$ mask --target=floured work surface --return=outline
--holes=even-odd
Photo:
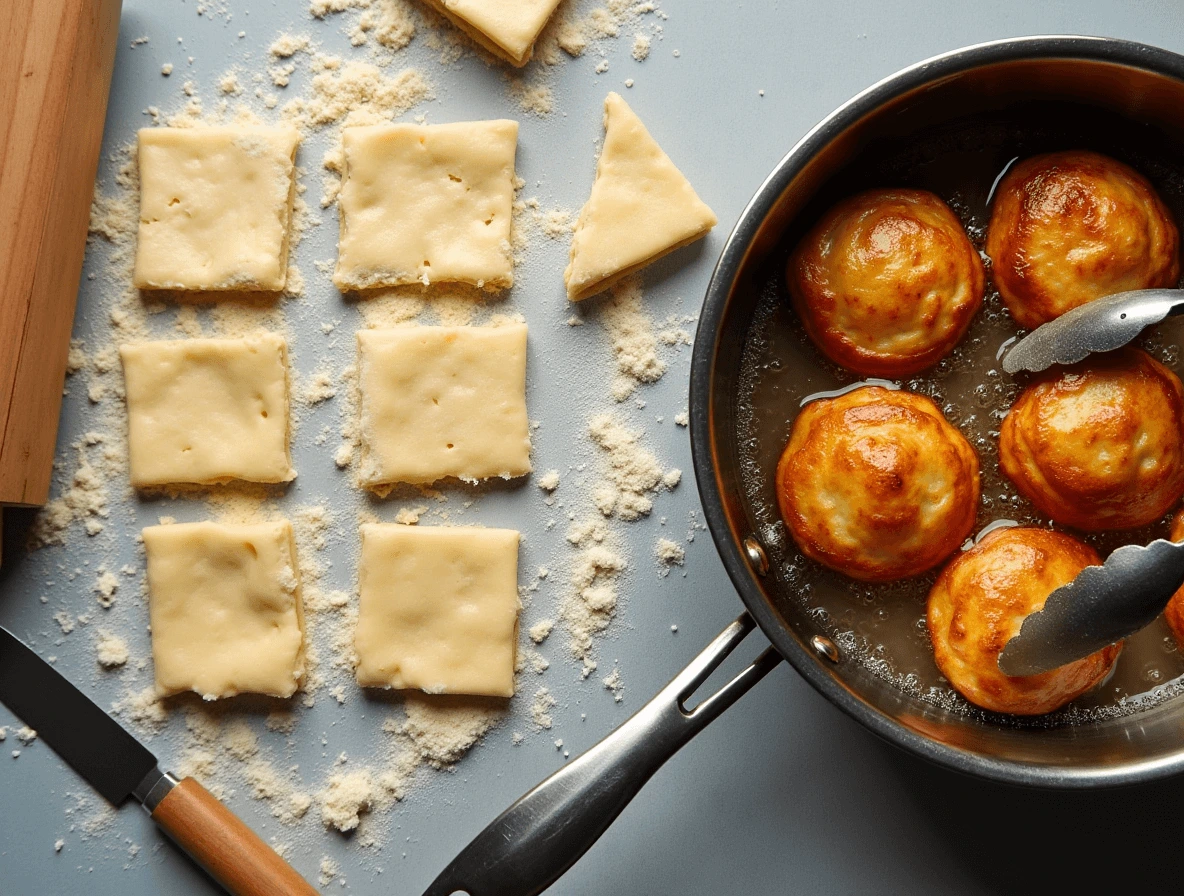
[[[559,48],[549,25],[525,70],[490,62],[451,26],[414,5],[383,1],[314,19],[305,5],[251,8],[229,0],[230,22],[209,2],[207,13],[129,0],[73,351],[52,508],[38,520],[37,550],[15,565],[0,615],[146,743],[174,773],[193,775],[223,798],[315,884],[358,894],[387,892],[393,872],[419,892],[462,844],[461,826],[476,804],[498,809],[628,717],[650,691],[649,663],[673,663],[716,633],[698,630],[687,587],[710,549],[677,468],[688,468],[685,377],[700,284],[639,281],[617,295],[569,307],[561,280],[575,213],[587,198],[596,165],[604,95],[616,80],[688,68],[667,21],[655,13],[617,13],[594,1],[558,13],[569,48],[585,42],[581,57]],[[385,123],[417,124],[518,119],[515,180],[505,177],[514,286],[496,292],[436,279],[344,296],[334,286],[343,129]],[[157,698],[146,559],[139,533],[163,521],[231,526],[291,523],[306,623],[303,671],[291,697],[248,692],[207,702],[195,691]],[[162,128],[293,124],[300,133],[285,291],[131,291],[139,218],[137,129],[149,123]],[[500,593],[521,619],[502,615],[495,687],[504,694],[508,663],[513,698],[358,685],[356,660],[362,525],[521,532],[516,583]],[[121,345],[205,339],[241,340],[263,329],[287,345],[291,482],[257,483],[238,480],[131,488]],[[429,485],[360,486],[358,330],[464,327],[505,333],[518,347],[491,360],[499,377],[514,376],[517,410],[507,458],[476,449],[492,477],[472,483],[447,477]],[[70,893],[88,868],[87,887],[137,894],[185,870],[184,859],[126,812],[113,816],[78,786],[64,787],[43,777],[43,762],[61,770],[43,743],[22,744],[9,728],[1,791],[28,824],[15,831],[3,888],[37,893],[45,880]],[[694,159],[664,107],[655,77],[650,98],[628,97],[676,160]],[[631,57],[634,37],[643,30],[654,50],[644,63]],[[189,414],[205,391],[190,389],[168,407]],[[206,412],[185,431],[203,435],[217,420]],[[236,451],[260,447],[254,434],[232,440]],[[486,415],[501,399],[484,399],[475,413]],[[493,429],[469,426],[483,445]],[[456,368],[462,378],[485,362]],[[619,35],[597,38],[611,22]],[[607,59],[607,79],[592,71]]]

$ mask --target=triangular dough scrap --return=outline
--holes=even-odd
[[[691,185],[648,132],[642,122],[618,94],[610,92],[605,101],[605,139],[591,193],[577,221],[564,279],[570,301],[578,301],[597,293],[667,253],[701,238],[718,222],[715,214],[697,195]]]

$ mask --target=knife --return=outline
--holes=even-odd
[[[112,718],[8,630],[0,626],[0,700],[109,802],[117,806],[130,796],[138,800],[155,823],[230,893],[236,896],[316,896],[316,890],[235,815],[193,778],[178,779],[160,769],[156,757]]]

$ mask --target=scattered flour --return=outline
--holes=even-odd
[[[377,789],[369,770],[362,770],[334,774],[330,776],[327,787],[319,796],[319,802],[322,820],[325,825],[346,833],[359,827],[361,813],[369,811],[376,798]]]
[[[372,36],[381,47],[391,51],[397,51],[408,45],[417,32],[416,19],[411,6],[406,0],[358,0],[357,8],[363,10],[350,27],[348,32],[352,46],[364,46]]]
[[[575,217],[568,209],[553,209],[548,211],[543,215],[541,224],[544,234],[551,239],[563,239],[570,235],[574,229]]]
[[[251,789],[252,796],[256,799],[270,802],[272,815],[287,825],[295,824],[305,817],[313,802],[312,797],[298,788],[286,777],[282,775],[270,764],[260,759],[253,759],[245,765],[245,777]]]
[[[331,883],[340,873],[340,867],[339,863],[328,856],[322,858],[319,867],[319,883],[322,887]]]
[[[445,768],[458,760],[506,715],[507,707],[502,701],[434,695],[430,696],[407,693],[404,705],[407,718],[399,732],[408,737],[424,762],[436,768]]]
[[[75,618],[62,609],[54,614],[54,621],[59,625],[60,629],[63,634],[69,634],[75,629]]]
[[[166,708],[159,697],[154,686],[149,686],[141,690],[128,693],[113,705],[113,711],[127,719],[147,734],[154,734],[163,729],[168,720]]]
[[[639,385],[657,382],[665,372],[667,366],[657,355],[657,342],[652,321],[643,309],[640,281],[635,277],[631,277],[612,288],[610,297],[600,309],[600,319],[608,335],[617,367],[617,373],[611,388],[612,397],[619,402],[631,396]]]
[[[560,486],[560,475],[558,470],[552,469],[541,475],[537,480],[537,484],[540,489],[548,493],[553,492]]]
[[[34,549],[50,545],[64,545],[70,525],[77,521],[98,522],[109,516],[108,497],[105,483],[111,476],[110,462],[114,459],[107,455],[104,436],[94,433],[89,433],[73,445],[79,462],[70,479],[68,488],[39,511],[30,529],[29,548]]]
[[[338,13],[346,10],[368,8],[372,0],[312,0],[309,4],[309,12],[312,17],[322,19],[332,13]]]
[[[641,21],[645,16],[659,12],[653,3],[634,0],[609,0],[604,5],[593,8],[583,15],[579,15],[572,4],[562,5],[536,45],[536,55],[545,63],[550,65],[558,62],[558,49],[570,57],[580,57],[594,44],[609,38],[615,38],[628,23]]]
[[[660,538],[655,547],[655,554],[660,564],[668,571],[670,567],[683,565],[685,561],[685,549],[678,543],[666,538]]]
[[[212,751],[206,749],[190,747],[182,753],[176,767],[177,774],[183,777],[194,777],[199,781],[217,797],[222,789],[214,779],[217,773],[216,757]]]
[[[395,522],[405,525],[414,525],[418,523],[422,515],[428,512],[428,507],[423,505],[419,505],[412,507],[403,507],[396,513]]]
[[[243,720],[234,720],[227,726],[223,741],[224,748],[234,759],[243,762],[255,756],[259,752],[257,738],[254,732],[247,722]]]
[[[268,714],[265,720],[265,727],[270,731],[286,734],[291,734],[295,729],[299,720],[299,716],[294,712],[287,710],[277,710]]]
[[[270,45],[269,54],[278,59],[287,59],[299,52],[310,50],[311,42],[309,35],[300,35],[282,34]]]
[[[537,729],[542,730],[548,730],[552,728],[553,720],[550,712],[557,702],[546,687],[539,687],[534,696],[531,709],[532,719]]]
[[[316,405],[332,398],[336,395],[336,389],[331,372],[325,368],[321,368],[309,376],[301,397],[304,404],[309,405]]]
[[[614,614],[618,600],[617,579],[627,566],[623,557],[612,548],[584,538],[579,543],[579,550],[571,562],[571,591],[562,608],[562,616],[570,635],[570,646],[574,656],[585,661],[585,671],[595,667],[589,660],[593,637],[607,628]]]
[[[113,605],[115,594],[119,587],[119,579],[115,574],[108,570],[100,568],[94,589],[97,594],[97,600],[102,607],[109,608]]]
[[[554,626],[554,620],[548,619],[539,622],[529,628],[529,638],[536,644],[542,644],[550,634]]]
[[[598,509],[606,518],[616,514],[621,520],[632,521],[649,514],[653,505],[651,494],[661,486],[671,489],[677,485],[681,477],[681,471],[672,470],[664,474],[653,454],[639,444],[640,434],[627,429],[610,414],[600,414],[590,420],[589,431],[593,442],[606,453],[608,461],[607,476],[593,487],[592,498]]]
[[[366,117],[386,122],[432,96],[432,89],[422,74],[412,69],[405,69],[390,78],[375,65],[359,61],[343,63],[335,57],[316,56],[313,63],[322,70],[311,79],[309,97],[292,99],[280,110],[285,118],[302,128],[317,128],[336,123],[351,125],[376,122],[359,120]]]
[[[242,93],[242,88],[238,80],[238,76],[236,72],[232,70],[223,74],[219,80],[218,85],[219,92],[226,95],[238,95]]]
[[[114,669],[125,665],[129,658],[129,649],[124,639],[106,630],[100,630],[95,646],[97,663],[105,669]]]
[[[612,672],[602,680],[604,687],[612,693],[616,702],[621,702],[623,698],[624,685],[618,668],[614,668]]]
[[[553,92],[548,84],[519,75],[507,74],[509,96],[523,112],[541,117],[545,117],[553,111],[555,103]]]

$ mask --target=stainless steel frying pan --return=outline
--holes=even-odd
[[[824,696],[887,741],[948,768],[1002,782],[1057,788],[1091,788],[1145,781],[1184,770],[1184,699],[1170,700],[1140,713],[1088,724],[1055,727],[1009,726],[991,718],[941,708],[906,693],[843,655],[802,604],[785,598],[790,585],[768,558],[742,476],[735,395],[741,394],[741,362],[762,280],[800,214],[840,170],[875,140],[908,138],[958,118],[1034,101],[1065,104],[1128,121],[1133,129],[1152,130],[1184,145],[1184,57],[1153,47],[1113,39],[1051,36],[1015,39],[972,46],[919,63],[864,91],[816,126],[781,161],[744,210],[721,255],[705,297],[692,361],[690,407],[695,473],[708,524],[725,567],[747,610],[649,703],[609,737],[532,790],[482,832],[432,884],[427,895],[522,896],[539,893],[562,875],[595,841],[655,771],[687,741],[747,691],[784,657]],[[687,711],[690,696],[755,625],[760,627],[774,646],[725,686]]]

